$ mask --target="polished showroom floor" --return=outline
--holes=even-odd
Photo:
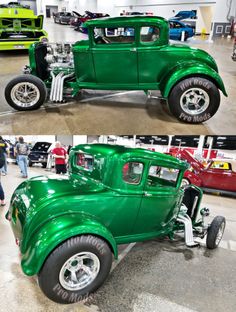
[[[228,99],[221,94],[221,104],[218,112],[212,119],[200,125],[187,125],[179,122],[173,117],[169,113],[165,102],[153,98],[149,100],[143,92],[107,92],[91,91],[85,92],[77,99],[64,105],[47,103],[42,109],[32,112],[17,113],[10,108],[4,98],[4,88],[7,82],[13,77],[19,74],[24,65],[28,63],[28,59],[27,52],[18,51],[0,52],[0,132],[5,134],[12,133],[18,133],[33,134],[37,133],[46,134],[56,133],[73,134],[85,133],[96,134],[109,134],[113,133],[120,134],[132,134],[136,133],[143,134],[217,134],[231,134],[236,132],[236,87],[236,63],[231,60],[231,56],[233,43],[225,38],[221,38],[211,43],[199,37],[195,39],[189,39],[187,44],[205,49],[215,58],[228,93]],[[49,34],[50,41],[68,41],[73,42],[87,36],[74,31],[70,26],[55,24],[50,20],[46,20],[45,27]]]
[[[168,240],[154,240],[141,243],[120,246],[119,259],[113,263],[112,271],[104,285],[92,296],[86,302],[70,305],[59,305],[52,302],[43,295],[38,286],[36,278],[23,275],[20,266],[19,252],[9,225],[4,216],[8,207],[0,208],[0,311],[17,312],[39,311],[72,312],[167,312],[191,312],[195,311],[208,312],[234,312],[236,304],[236,230],[236,212],[235,207],[236,199],[211,195],[204,195],[202,206],[210,208],[213,217],[217,215],[225,215],[227,224],[223,240],[219,248],[213,251],[207,250],[203,241],[199,248],[188,249],[180,238],[172,243]],[[22,180],[17,166],[13,164],[9,166],[8,175],[0,178],[6,193],[7,204],[10,200],[10,196],[15,188]],[[39,167],[32,167],[30,171],[30,177],[43,174],[52,174]]]

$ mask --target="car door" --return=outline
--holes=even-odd
[[[161,71],[166,70],[166,58],[161,56],[161,50],[162,44],[159,44],[160,40],[160,28],[156,25],[150,26],[142,26],[140,29],[139,45],[137,50],[138,52],[138,76],[140,87],[142,84],[144,89],[158,89],[159,77],[162,77]]]
[[[236,174],[232,169],[232,167],[230,163],[222,162],[222,166],[220,163],[216,166],[219,168],[213,168],[211,167],[205,171],[204,176],[204,180],[203,184],[205,187],[228,191],[236,191]]]
[[[144,181],[143,178],[145,167],[145,163],[143,159],[135,157],[136,158],[128,158],[121,161],[120,162],[114,174],[116,178],[114,187],[115,191],[111,198],[107,198],[106,203],[106,208],[103,213],[105,217],[103,221],[107,228],[111,230],[113,234],[116,238],[117,242],[125,242],[125,238],[129,240],[129,236],[131,235],[139,210],[142,199],[143,191],[143,185]]]
[[[227,175],[224,174],[224,170],[215,168],[207,168],[202,170],[201,169],[200,177],[201,175],[202,185],[202,186],[206,188],[219,189],[224,189],[224,184],[223,177]]]
[[[135,38],[135,28],[126,26],[128,27],[124,27],[94,28],[94,39],[92,51],[97,84],[101,85],[104,84],[107,89],[112,89],[113,84],[115,89],[119,85],[121,89],[130,86],[138,84],[137,63],[137,54]]]
[[[149,233],[163,233],[167,230],[170,225],[171,220],[175,217],[178,211],[182,198],[183,194],[179,191],[179,187],[177,187],[179,176],[179,170],[170,168],[164,166],[160,166],[158,163],[152,162],[149,167],[148,174],[140,207],[139,213],[134,229],[134,234]]]

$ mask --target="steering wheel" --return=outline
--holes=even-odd
[[[95,38],[95,42],[97,43],[106,44],[110,43],[110,40],[103,36],[98,36]]]

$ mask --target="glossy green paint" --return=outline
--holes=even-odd
[[[101,144],[79,145],[71,149],[69,163],[69,176],[41,176],[30,179],[20,184],[13,194],[9,211],[11,218],[11,225],[15,236],[20,242],[20,248],[22,256],[22,269],[28,276],[38,273],[46,258],[56,246],[69,238],[85,234],[97,235],[107,241],[115,257],[117,257],[117,244],[140,241],[164,235],[171,235],[181,203],[184,192],[180,187],[184,172],[188,167],[187,163],[166,155],[142,149],[136,149]],[[179,170],[179,174],[176,186],[163,185],[158,188],[152,188],[148,185],[147,177],[151,164]],[[143,166],[142,178],[139,184],[129,184],[123,180],[122,169],[127,162],[141,162]],[[92,155],[94,159],[94,164],[92,172],[77,165],[77,153],[84,153]],[[147,192],[153,196],[146,196]]]
[[[0,8],[0,46],[0,50],[29,49],[32,43],[41,41],[48,36],[47,32],[43,28],[43,19],[44,19],[43,15],[35,16],[33,10],[22,8],[17,7],[15,8]],[[29,38],[30,37],[23,38],[18,40],[16,39],[5,38],[5,35],[8,33],[13,34],[11,33],[19,34],[23,35],[28,33],[32,31],[33,37]],[[4,32],[4,38],[1,37]]]
[[[163,18],[154,16],[134,16],[128,17],[105,18],[86,21],[89,39],[76,42],[73,46],[75,81],[69,85],[73,88],[73,96],[82,89],[121,90],[160,90],[163,97],[168,98],[170,91],[176,83],[189,77],[204,77],[210,80],[227,96],[224,85],[218,73],[218,69],[214,60],[209,54],[202,50],[190,47],[183,44],[169,44],[169,26],[168,21]],[[94,38],[94,28],[111,28],[114,27],[130,27],[135,29],[135,39],[133,43],[122,43],[96,44]],[[159,28],[159,40],[149,43],[140,41],[140,32],[141,28],[147,26],[155,26]],[[30,67],[35,68],[35,61],[33,57],[30,57]],[[50,88],[50,79],[47,84]],[[34,70],[31,73],[36,74]]]

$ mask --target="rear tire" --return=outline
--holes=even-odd
[[[73,303],[87,298],[89,294],[95,291],[104,282],[108,275],[112,264],[112,254],[108,245],[105,241],[98,237],[90,235],[81,235],[83,236],[72,237],[57,247],[48,257],[45,261],[38,275],[39,286],[47,297],[55,302],[64,304]]]
[[[47,90],[45,85],[43,81],[37,77],[29,74],[24,74],[12,79],[7,85],[5,89],[5,98],[9,105],[15,109],[21,111],[26,111],[38,109],[45,101],[47,97]]]
[[[198,77],[191,77],[181,81],[174,86],[171,91],[168,98],[168,102],[169,108],[172,114],[179,120],[187,123],[196,124],[201,123],[205,121],[210,119],[217,111],[219,107],[220,103],[220,94],[218,88],[209,80],[204,78]]]
[[[206,241],[206,244],[207,248],[212,249],[213,249],[217,248],[222,238],[224,231],[226,223],[226,221],[224,217],[220,216],[216,216],[213,220],[208,230]]]

